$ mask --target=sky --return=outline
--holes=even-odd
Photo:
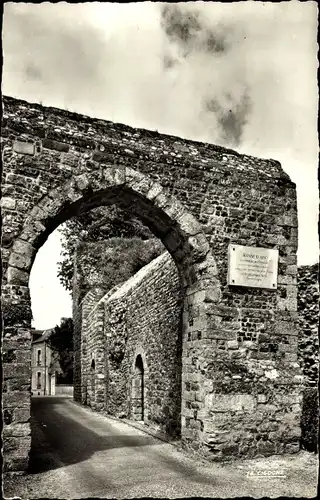
[[[317,2],[292,0],[278,3],[251,1],[231,3],[208,2],[168,3],[148,2],[121,4],[96,2],[72,4],[61,2],[55,4],[5,3],[2,35],[4,63],[2,77],[3,94],[104,119],[233,148],[242,153],[279,160],[297,186],[299,229],[298,264],[311,264],[317,261],[319,251],[317,225],[319,200],[317,174],[318,148],[317,125],[318,94],[317,83]],[[60,322],[60,317],[71,316],[71,298],[57,280],[57,262],[60,258],[61,238],[57,229],[37,253],[30,279],[34,326],[38,328],[49,328]]]

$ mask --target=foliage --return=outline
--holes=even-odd
[[[124,282],[164,251],[162,243],[156,238],[145,241],[135,238],[113,238],[105,242],[102,253],[100,244],[96,246],[92,245],[85,249],[82,256],[82,274],[87,274],[92,269],[98,270],[99,278],[103,283],[106,289],[109,290],[115,286]]]
[[[3,322],[5,327],[8,327],[17,325],[30,326],[32,318],[32,314],[31,309],[29,303],[22,302],[17,304],[6,300],[2,298],[1,310]]]
[[[68,220],[60,231],[63,237],[62,248],[62,260],[58,264],[58,275],[63,286],[70,291],[72,290],[73,264],[76,245],[81,241],[90,242],[104,241],[112,238],[138,238],[142,240],[146,240],[152,236],[151,232],[136,218],[116,206],[104,206],[92,210]]]
[[[47,340],[48,345],[52,350],[54,359],[59,361],[59,364],[63,375],[64,383],[72,383],[73,377],[73,320],[70,318],[62,318],[61,323],[54,328],[51,333]]]
[[[318,387],[305,387],[303,393],[302,413],[301,418],[301,432],[302,430],[301,443],[302,447],[307,450],[313,452],[317,452],[318,446],[319,413],[319,402]]]

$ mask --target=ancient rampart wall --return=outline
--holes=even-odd
[[[112,415],[133,418],[133,390],[135,362],[138,355],[142,357],[144,365],[144,420],[146,424],[155,426],[171,435],[180,433],[181,392],[181,328],[182,302],[181,289],[176,267],[169,254],[165,253],[143,268],[135,275],[116,290],[112,290],[92,307],[86,318],[82,335],[82,341],[87,347],[86,367],[82,371],[88,373],[88,403],[95,409],[104,409]],[[105,386],[105,400],[101,401],[102,393],[97,387],[103,379]],[[86,308],[91,302],[92,296],[90,291],[82,302]],[[101,348],[103,339],[105,343],[105,361],[100,360]],[[95,364],[95,376],[91,368],[93,359]]]
[[[28,284],[31,267],[36,254],[50,233],[68,218],[100,205],[114,203],[138,216],[164,244],[176,263],[182,284],[184,300],[182,347],[181,433],[185,444],[196,446],[213,457],[244,452],[247,448],[266,453],[297,450],[301,406],[299,402],[300,371],[297,361],[297,219],[295,186],[276,161],[258,159],[216,146],[133,128],[5,97],[2,127],[2,255],[3,273],[2,302],[4,322],[3,406],[10,423],[3,434],[13,436],[9,448],[5,448],[6,470],[20,470],[26,467],[28,446],[22,446],[21,433],[25,434],[24,443],[30,443],[30,426],[26,412],[14,413],[21,419],[13,421],[13,410],[30,407],[30,336],[31,306]],[[227,252],[229,243],[279,249],[278,289],[270,290],[229,286],[227,282]],[[255,415],[251,426],[259,430],[253,445],[240,422],[242,413]],[[227,433],[229,442],[221,442]],[[197,412],[190,406],[198,404]]]

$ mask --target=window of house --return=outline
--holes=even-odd
[[[38,366],[41,365],[41,352],[40,348],[37,352],[37,364]]]
[[[41,389],[41,372],[38,372],[37,375],[37,389]]]

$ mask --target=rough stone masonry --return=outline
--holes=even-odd
[[[81,402],[90,406],[96,410],[104,410],[111,415],[139,420],[143,420],[145,424],[163,432],[172,437],[180,436],[181,386],[181,322],[182,304],[181,289],[176,266],[167,251],[166,252],[144,267],[122,285],[118,285],[101,297],[102,288],[92,287],[81,302],[81,383],[82,395]],[[136,366],[139,356],[142,364],[141,383],[139,387],[139,374]]]
[[[301,398],[301,373],[297,358],[297,215],[295,186],[276,161],[259,159],[217,146],[196,142],[87,117],[3,96],[2,145],[2,263],[3,267],[2,302],[4,324],[3,345],[3,393],[5,471],[26,470],[31,439],[29,418],[30,406],[30,343],[31,305],[28,285],[31,268],[37,252],[52,231],[70,217],[99,206],[114,203],[138,216],[165,245],[177,267],[183,299],[181,371],[181,435],[183,442],[214,458],[242,455],[294,452],[299,449]],[[279,249],[278,287],[274,290],[227,286],[227,252],[229,243]],[[81,339],[75,338],[78,348]]]

